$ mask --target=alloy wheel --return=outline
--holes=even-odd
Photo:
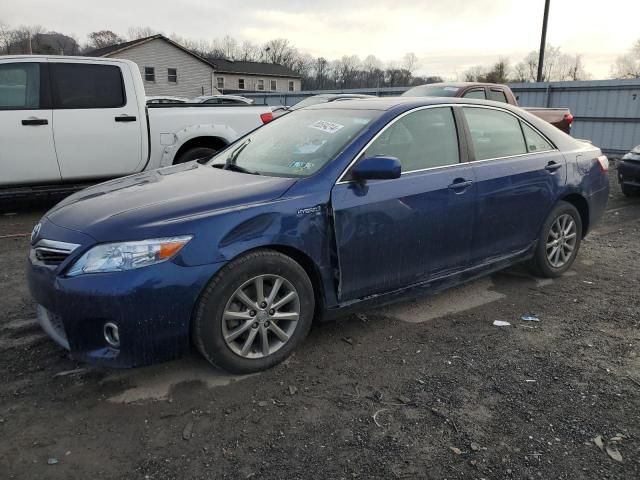
[[[576,224],[572,216],[566,213],[557,217],[550,228],[546,243],[546,251],[547,259],[550,265],[555,268],[563,268],[571,258],[575,249],[577,240],[577,231]]]
[[[234,353],[244,358],[255,359],[267,357],[283,347],[293,335],[300,317],[300,299],[298,293],[293,285],[283,277],[277,275],[265,274],[251,279],[244,283],[232,294],[225,307],[222,320],[222,332],[225,343]]]

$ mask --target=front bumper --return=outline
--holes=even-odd
[[[190,346],[189,335],[191,315],[202,290],[223,264],[221,263],[187,267],[171,261],[130,271],[79,275],[75,277],[66,277],[54,269],[40,264],[32,250],[29,259],[27,274],[30,291],[38,306],[38,316],[43,329],[60,345],[69,350],[72,357],[78,360],[109,367],[130,367],[144,365],[177,358],[187,352]],[[112,348],[104,337],[104,325],[108,322],[116,324],[119,330],[120,348]]]
[[[630,185],[631,186],[640,187],[640,156],[638,156],[638,160],[626,160],[624,159],[618,162],[617,169],[618,180],[620,184]]]

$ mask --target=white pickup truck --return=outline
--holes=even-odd
[[[245,105],[163,104],[147,106],[143,83],[137,65],[129,60],[54,56],[2,56],[0,60],[0,196],[50,190],[73,189],[88,183],[210,156],[239,137],[273,119],[270,107]]]

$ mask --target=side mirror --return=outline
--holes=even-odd
[[[401,174],[401,164],[398,158],[385,156],[376,156],[372,157],[367,157],[357,162],[351,172],[352,176],[354,180],[392,179],[399,178]]]

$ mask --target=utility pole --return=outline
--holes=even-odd
[[[542,30],[540,47],[539,51],[539,55],[537,77],[537,82],[542,82],[543,78],[543,68],[546,40],[547,27],[549,10],[550,0],[545,0],[545,4]]]

